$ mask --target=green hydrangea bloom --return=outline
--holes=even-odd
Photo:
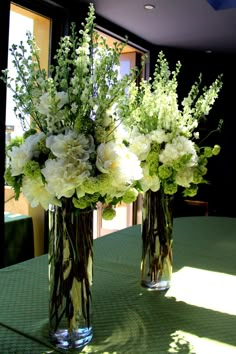
[[[204,155],[200,155],[199,158],[199,165],[204,166],[206,166],[208,162],[208,160]]]
[[[194,184],[198,184],[202,182],[203,182],[202,174],[200,169],[195,169],[193,175],[193,182]],[[204,166],[203,168],[205,168]]]
[[[206,174],[208,170],[206,166],[199,166],[199,169],[202,176]]]
[[[102,214],[102,218],[105,220],[110,220],[114,219],[115,215],[116,217],[116,213],[115,209],[114,209],[110,207],[106,207],[108,208],[103,209]]]
[[[185,189],[183,193],[183,196],[186,197],[193,197],[197,194],[198,190],[198,186],[196,185],[191,185],[191,187]]]
[[[158,170],[158,174],[161,179],[165,179],[170,177],[172,173],[172,168],[170,166],[162,165],[160,166],[159,166]]]
[[[138,193],[138,191],[134,188],[130,188],[123,196],[123,202],[127,204],[129,204],[133,202],[137,199]]]
[[[74,197],[72,200],[73,203],[76,208],[83,209],[87,208],[90,204],[85,198],[82,198],[78,199]]]
[[[158,170],[159,153],[158,151],[150,151],[147,157],[147,163],[149,167],[149,172],[150,176],[157,174]]]
[[[163,187],[164,193],[172,195],[176,193],[178,188],[178,185],[175,183],[169,183],[165,181],[163,183]]]
[[[31,161],[27,161],[24,167],[23,173],[27,176],[33,178],[37,178],[41,176],[41,172],[39,163],[33,160],[29,160]]]
[[[95,193],[93,194],[86,194],[84,198],[88,201],[87,202],[91,203],[92,204],[97,202],[99,198],[100,194],[99,193]]]

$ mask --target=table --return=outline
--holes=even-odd
[[[236,353],[236,218],[198,216],[178,218],[174,219],[174,270],[172,287],[166,292],[153,292],[140,287],[141,229],[139,224],[94,240],[93,320],[94,335],[91,343],[81,351],[82,353],[133,354],[164,354],[168,353],[225,354]],[[47,254],[0,270],[0,354],[25,354],[60,353],[60,350],[53,350],[47,339],[47,308],[48,304],[47,271]]]
[[[4,212],[4,255],[3,266],[9,266],[23,261],[34,257],[34,241],[33,224],[32,217],[25,215],[12,213],[8,212]]]

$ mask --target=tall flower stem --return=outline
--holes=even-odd
[[[164,290],[169,288],[172,274],[173,256],[172,252],[173,238],[172,240],[173,232],[173,212],[172,207],[173,197],[169,195],[165,195],[161,189],[156,192],[148,191],[144,194],[143,203],[142,241],[142,249],[141,272],[141,285],[145,287],[157,290]]]
[[[92,336],[91,317],[91,297],[92,275],[93,253],[93,210],[89,208],[82,210],[75,208],[70,198],[63,198],[61,207],[51,206],[49,213],[49,314],[50,336],[53,342],[60,348],[76,348],[84,345],[91,340]]]

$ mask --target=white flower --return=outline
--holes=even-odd
[[[72,197],[75,192],[75,189],[84,182],[85,179],[90,175],[91,165],[86,162],[71,163],[66,159],[56,159],[52,160],[48,160],[45,162],[45,166],[41,171],[46,179],[46,184],[45,188],[59,199],[62,197]]]
[[[71,105],[71,112],[75,114],[77,111],[78,107],[77,103],[73,102]]]
[[[69,158],[73,160],[80,161],[86,161],[89,159],[90,153],[95,150],[95,148],[92,136],[84,137],[86,136],[82,134],[78,134],[74,131],[69,131],[65,134],[51,135],[46,140],[46,145],[52,152],[56,157],[61,158]]]
[[[194,132],[193,135],[195,139],[199,139],[199,132]]]
[[[43,94],[39,99],[39,101],[40,101],[38,105],[36,105],[36,108],[40,114],[48,115],[50,112],[50,108],[53,102],[55,102],[57,106],[58,109],[61,109],[67,102],[68,104],[68,95],[67,93],[62,91],[63,92],[57,92],[54,98],[50,97],[52,96],[47,93]]]
[[[17,176],[23,173],[23,169],[26,162],[30,160],[32,156],[32,152],[24,148],[24,144],[19,147],[14,146],[11,151],[8,152],[8,154],[11,160],[11,172],[12,176]]]
[[[118,145],[113,142],[107,142],[99,145],[97,149],[97,155],[96,166],[102,173],[106,173],[111,175],[115,178],[114,183],[120,183],[118,182],[127,183],[131,183],[135,180],[139,180],[142,176],[142,170],[140,166],[140,162],[135,154],[130,151],[126,146]]]
[[[171,143],[167,143],[164,149],[160,154],[160,161],[164,164],[171,166],[172,166],[174,162],[184,155],[188,154],[192,155],[190,160],[187,164],[187,166],[192,166],[197,165],[198,157],[192,141],[188,139],[183,136],[177,136]]]
[[[116,128],[114,132],[116,141],[119,143],[122,143],[122,141],[127,140],[125,141],[129,141],[130,137],[130,132],[122,123],[120,124],[116,127]]]
[[[160,188],[160,180],[158,176],[154,174],[152,177],[149,173],[149,170],[148,166],[145,165],[143,168],[143,178],[139,181],[141,185],[143,192],[145,192],[149,190],[149,189],[153,191],[154,192],[158,191]]]
[[[132,132],[132,139],[130,142],[129,149],[137,156],[140,161],[145,160],[147,156],[150,151],[151,147],[151,140],[149,136],[150,135],[146,135],[138,133]]]
[[[23,178],[22,185],[22,191],[23,195],[27,198],[32,208],[33,207],[37,207],[40,203],[44,209],[48,211],[49,204],[52,204],[60,206],[61,205],[60,201],[56,199],[53,195],[46,190],[41,178],[39,177],[36,179],[32,179],[28,177],[24,176]]]
[[[39,134],[30,135],[21,146],[18,147],[14,146],[8,153],[9,156],[11,160],[11,166],[12,176],[16,176],[21,174],[23,173],[24,165],[34,157],[38,157],[40,152],[38,145],[38,142],[45,136],[44,133],[37,133]]]
[[[193,169],[189,167],[185,167],[177,172],[176,177],[176,183],[181,186],[186,188],[190,187],[191,182],[193,182]]]
[[[153,130],[150,134],[152,141],[159,143],[157,144],[162,144],[163,142],[167,142],[169,139],[169,135],[171,134],[166,133],[166,131],[162,129],[157,129],[159,130]]]

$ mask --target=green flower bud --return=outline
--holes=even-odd
[[[208,170],[207,169],[205,166],[199,166],[199,169],[202,176],[206,174]]]
[[[221,147],[219,145],[215,145],[212,150],[212,154],[215,156],[219,154],[221,150]]]
[[[205,147],[204,150],[204,155],[206,158],[210,158],[212,155],[212,148],[210,147]]]
[[[111,220],[116,216],[116,212],[115,209],[111,208],[112,207],[108,207],[104,209],[103,208],[102,214],[102,218],[105,220]]]
[[[202,154],[199,158],[199,165],[205,166],[206,164],[207,166],[208,161],[206,157],[203,155]]]

